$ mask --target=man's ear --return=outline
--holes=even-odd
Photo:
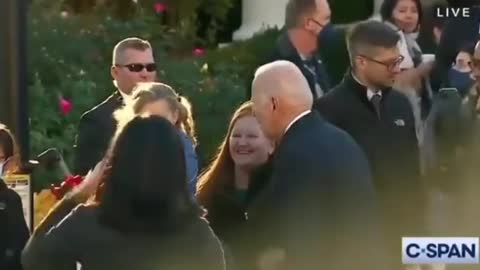
[[[112,78],[115,79],[116,79],[118,72],[117,68],[113,65],[112,65],[110,70]]]
[[[355,56],[353,59],[353,65],[354,67],[362,69],[365,65],[367,61],[362,57],[360,56]]]
[[[272,155],[275,149],[275,144],[273,140],[269,140],[269,145],[268,154],[271,155]]]
[[[271,98],[272,110],[277,110],[278,106],[278,100],[273,97]]]
[[[310,29],[314,26],[312,24],[314,23],[308,18],[307,17],[303,17],[302,22],[303,27],[309,30],[312,30]]]
[[[174,119],[172,119],[175,124],[178,122],[179,118],[179,112],[177,111],[173,111],[172,114],[172,118]]]

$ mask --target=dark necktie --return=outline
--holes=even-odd
[[[381,113],[380,107],[382,96],[379,94],[374,94],[371,98],[370,100],[375,109],[376,112],[379,119],[380,119],[380,111]]]
[[[314,91],[318,98],[324,94],[324,89],[322,89],[322,86],[320,81],[321,79],[318,75],[319,63],[317,58],[315,57],[310,57],[312,58],[303,61],[305,67],[311,74],[314,79],[315,87]]]

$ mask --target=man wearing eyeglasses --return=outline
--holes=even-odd
[[[111,71],[111,75],[114,80],[113,82],[117,90],[104,101],[90,110],[83,114],[80,121],[78,133],[76,140],[75,151],[74,174],[84,175],[98,163],[103,157],[116,128],[116,122],[113,116],[113,112],[122,106],[129,99],[133,88],[139,82],[153,82],[156,78],[156,66],[151,45],[148,41],[137,38],[128,38],[121,41],[114,47]]]
[[[384,269],[401,269],[401,237],[425,234],[423,222],[424,193],[421,187],[418,143],[415,131],[414,117],[411,106],[407,98],[399,92],[391,89],[396,77],[400,72],[400,64],[403,59],[396,45],[400,38],[397,33],[383,23],[375,21],[368,21],[357,24],[349,35],[347,41],[351,64],[351,68],[344,77],[343,81],[322,98],[316,101],[314,107],[328,120],[351,135],[364,151],[369,161],[384,220],[388,251],[392,258],[392,267]]]
[[[286,31],[280,36],[275,45],[274,51],[267,59],[266,63],[272,62],[278,60],[286,60],[295,64],[301,71],[307,80],[315,100],[323,95],[331,88],[325,66],[318,55],[318,42],[320,34],[329,27],[331,15],[331,11],[327,0],[289,0],[286,6],[285,23]],[[251,89],[248,88],[247,98],[251,98]]]

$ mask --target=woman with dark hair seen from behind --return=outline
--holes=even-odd
[[[242,234],[246,219],[246,208],[268,178],[269,168],[269,157],[273,151],[273,145],[264,135],[253,113],[252,103],[248,102],[240,106],[234,114],[229,125],[225,138],[221,144],[217,155],[208,168],[200,177],[198,185],[197,200],[207,211],[207,218],[212,228],[223,243],[226,251],[228,269],[253,269],[246,266],[249,262],[245,257],[246,246],[251,244],[251,238]]]
[[[138,116],[127,123],[115,137],[107,160],[98,164],[95,168],[77,188],[61,202],[67,207],[77,205],[69,198],[75,198],[75,193],[94,194],[100,181],[104,183],[101,196],[97,196],[96,201],[76,207],[65,217],[52,212],[37,229],[24,251],[22,260],[25,270],[37,270],[74,269],[80,265],[85,269],[120,269],[213,270],[222,270],[225,266],[222,249],[219,242],[204,219],[200,218],[201,211],[192,200],[187,188],[184,155],[181,141],[175,128],[167,119],[154,116]],[[58,206],[55,210],[63,208]]]
[[[21,252],[25,245],[29,236],[29,232],[24,215],[21,198],[14,190],[8,188],[2,178],[3,175],[19,172],[20,158],[15,140],[12,134],[6,126],[0,123],[0,269],[17,270],[21,270],[20,258]]]

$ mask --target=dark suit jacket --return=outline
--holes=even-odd
[[[367,97],[367,89],[356,81],[348,71],[342,83],[333,89],[327,95],[316,101],[314,108],[333,124],[350,134],[365,152],[370,162],[374,183],[381,202],[382,214],[389,230],[388,234],[392,243],[398,243],[398,237],[409,235],[421,235],[425,233],[424,220],[425,199],[424,188],[420,178],[419,152],[412,109],[410,103],[404,95],[394,90],[384,88],[381,106],[381,119],[378,119],[373,106]],[[395,254],[400,254],[395,250],[389,250]]]
[[[331,123],[344,130],[353,137],[366,153],[372,167],[373,178],[377,188],[386,191],[399,190],[400,188],[409,190],[418,188],[420,184],[419,155],[413,114],[411,106],[408,100],[402,93],[389,89],[382,90],[381,120],[378,119],[373,106],[367,97],[367,89],[356,81],[348,71],[343,81],[328,94],[315,102],[314,108],[322,114]]]
[[[116,129],[116,122],[112,114],[123,105],[123,99],[119,92],[117,91],[104,101],[90,110],[84,113],[81,117],[75,146],[74,169],[73,173],[75,174],[84,175],[98,163],[102,159],[108,148]]]
[[[21,270],[20,255],[29,237],[29,231],[24,217],[21,199],[19,195],[14,191],[8,188],[1,178],[0,181],[0,269],[17,270]]]
[[[206,217],[212,229],[223,243],[228,252],[232,256],[227,256],[227,269],[246,269],[253,269],[249,264],[248,256],[250,252],[251,242],[248,233],[247,219],[246,210],[248,206],[263,189],[270,178],[272,163],[270,159],[268,162],[260,166],[251,172],[250,177],[250,184],[245,198],[239,199],[236,195],[236,189],[232,186],[233,182],[216,192],[211,202],[206,205],[201,205],[207,209]]]
[[[286,31],[282,33],[275,44],[272,54],[269,55],[262,64],[266,64],[274,61],[281,60],[286,60],[291,62],[295,64],[301,71],[307,80],[311,90],[314,98],[318,98],[315,89],[315,82],[318,81],[321,88],[325,94],[330,88],[330,84],[327,72],[325,67],[321,59],[316,55],[315,68],[316,74],[312,74],[306,67],[303,60],[301,58],[296,49],[291,42],[288,35]],[[250,85],[247,89],[247,99],[250,99],[251,95],[251,89]],[[251,84],[254,75],[253,73],[251,79],[249,82]]]
[[[382,269],[382,262],[378,261],[380,248],[376,241],[378,232],[374,190],[371,181],[368,163],[362,151],[349,135],[326,122],[314,111],[296,121],[283,137],[275,153],[271,180],[248,209],[249,225],[255,238],[252,244],[259,244],[256,248],[259,253],[271,246],[286,249],[287,255],[287,269],[362,269]],[[376,263],[370,260],[376,258]]]

